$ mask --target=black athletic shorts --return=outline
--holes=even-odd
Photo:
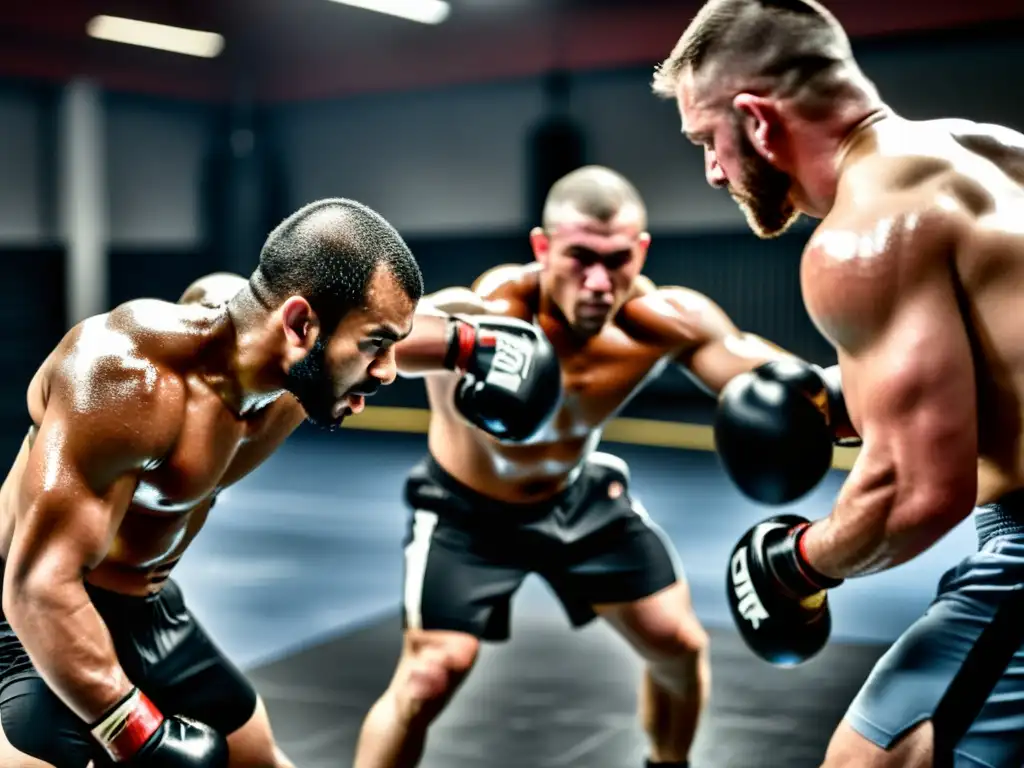
[[[593,605],[636,601],[676,583],[678,576],[670,545],[629,490],[628,466],[620,458],[596,452],[583,468],[578,478],[558,496],[539,504],[511,504],[497,501],[468,489],[444,471],[430,455],[413,469],[406,482],[406,500],[412,510],[405,546],[404,624],[406,628],[460,631],[494,642],[509,639],[510,599],[530,572],[545,579],[558,597],[571,623],[578,628],[595,618]]]
[[[111,633],[119,661],[131,681],[143,691],[166,716],[181,715],[201,721],[227,736],[242,727],[256,711],[257,693],[240,671],[218,650],[188,610],[177,585],[169,580],[159,594],[147,598],[129,597],[87,587],[93,603]],[[9,742],[18,750],[60,768],[85,768],[91,759],[100,767],[111,764],[91,736],[88,728],[43,682],[5,618],[0,612],[0,723]]]

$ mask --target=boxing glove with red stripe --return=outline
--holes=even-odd
[[[472,424],[500,439],[514,442],[528,440],[550,419],[561,399],[561,371],[558,359],[550,343],[539,328],[518,319],[496,316],[464,318],[451,317],[448,328],[448,351],[444,362],[445,367],[463,375],[455,394],[455,408]]]
[[[754,526],[743,535],[731,553],[727,576],[727,598],[734,621],[747,644],[757,654],[771,663],[782,666],[798,664],[815,655],[827,642],[832,627],[826,591],[843,583],[820,574],[810,567],[800,549],[801,537],[809,524],[806,519],[792,514],[770,518]]]
[[[225,737],[207,726],[183,717],[164,717],[148,697],[136,688],[118,704],[111,708],[91,730],[93,736],[115,763],[148,768],[226,768],[228,761],[228,749]]]

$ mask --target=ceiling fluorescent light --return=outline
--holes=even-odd
[[[450,4],[442,0],[331,0],[339,3],[368,10],[391,15],[426,24],[439,24],[447,18],[450,12]]]
[[[88,22],[86,30],[89,36],[98,39],[151,48],[199,57],[212,58],[218,56],[224,48],[224,38],[219,34],[105,15],[95,17]]]

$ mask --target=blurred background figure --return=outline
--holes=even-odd
[[[284,216],[316,198],[344,196],[372,206],[398,228],[422,265],[427,291],[468,283],[490,266],[532,260],[528,237],[551,183],[574,168],[598,162],[628,176],[646,201],[653,244],[644,271],[655,283],[690,286],[714,299],[738,324],[821,366],[836,362],[799,303],[798,261],[810,224],[769,242],[754,239],[729,195],[703,184],[702,152],[681,142],[675,107],[650,95],[651,72],[700,7],[696,0],[351,0],[210,0],[204,3],[39,0],[6,9],[0,20],[0,256],[7,266],[1,286],[4,335],[0,452],[10,464],[29,423],[24,397],[32,371],[72,323],[144,295],[174,300],[199,276],[216,272],[251,273],[266,235]],[[193,610],[221,646],[251,674],[272,713],[278,740],[299,767],[348,764],[363,714],[387,685],[402,643],[399,610],[405,524],[401,480],[425,449],[426,397],[421,380],[399,380],[338,435],[300,429],[280,453],[223,498],[178,574]],[[921,559],[833,594],[834,641],[820,657],[795,670],[773,670],[754,660],[734,636],[724,596],[723,564],[737,535],[765,514],[730,486],[710,448],[710,397],[673,367],[651,384],[604,433],[606,443],[633,466],[647,506],[685,562],[695,610],[712,635],[713,692],[692,760],[695,766],[817,766],[829,735],[876,657],[926,606],[944,566],[975,546],[973,528],[964,524]],[[536,626],[483,655],[467,688],[435,726],[422,766],[454,768],[473,765],[602,766],[640,764],[644,738],[636,716],[635,663],[620,639],[595,625],[571,642],[558,605],[539,581],[527,580],[511,620]],[[954,115],[1024,130],[1023,73],[1024,7],[1000,0],[922,4],[913,0],[827,1],[851,35],[858,61],[896,110],[912,119]],[[838,450],[835,470],[809,496],[787,509],[814,519],[827,512],[853,454]]]

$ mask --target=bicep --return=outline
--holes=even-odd
[[[695,294],[688,298],[689,307],[685,307],[693,316],[692,338],[675,360],[705,387],[714,393],[718,393],[731,379],[764,363],[792,355],[757,335],[742,331],[721,307],[706,297]]]
[[[449,287],[423,297],[419,305],[418,315],[487,315],[520,317],[525,319],[529,316],[527,299],[537,287],[537,270],[523,265],[506,264],[489,269],[477,278],[470,287]]]
[[[424,297],[417,308],[417,315],[421,317],[435,316],[442,317],[453,315],[475,316],[482,315],[508,315],[513,302],[506,298],[480,295],[472,289],[461,287],[454,287],[444,289]]]
[[[184,402],[180,380],[158,377],[151,381],[146,371],[105,361],[74,379],[59,372],[50,388],[50,395],[21,479],[19,504],[9,559],[19,569],[39,568],[64,572],[92,569],[104,558],[136,489],[139,476],[150,462],[162,458],[177,439]]]
[[[113,466],[102,470],[95,466],[97,458],[85,442],[75,436],[74,424],[50,413],[44,418],[31,451],[22,481],[21,498],[9,560],[15,579],[34,571],[53,576],[58,574],[70,577],[93,568],[103,559],[135,489],[136,474],[131,468],[118,469]]]

